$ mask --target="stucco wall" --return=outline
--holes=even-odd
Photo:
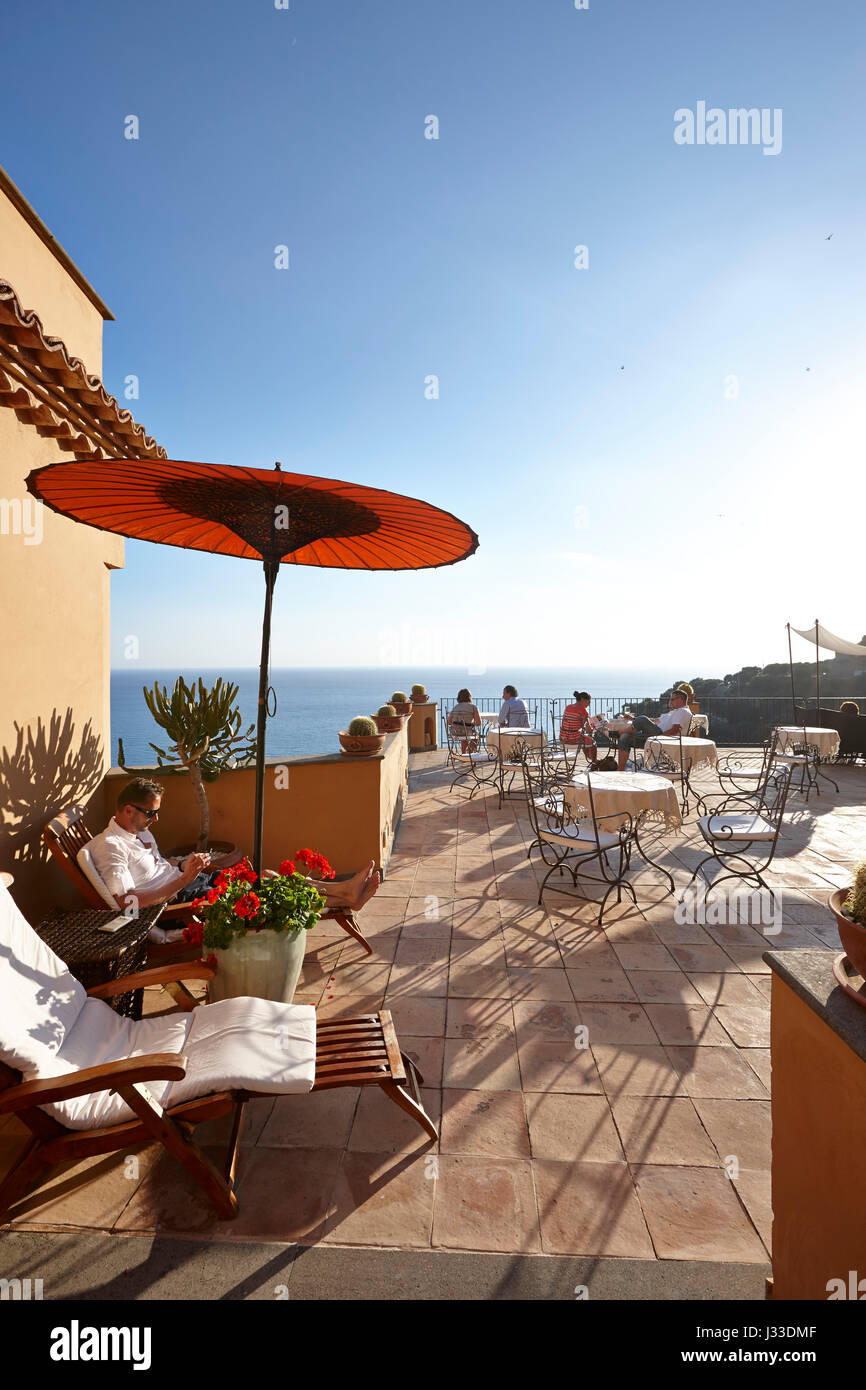
[[[46,900],[45,859],[38,841],[43,824],[65,804],[87,798],[99,785],[109,761],[109,568],[123,565],[123,541],[41,509],[39,517],[23,483],[30,469],[67,459],[54,442],[18,420],[12,409],[0,408],[0,623],[3,640],[0,687],[0,865],[14,874],[13,895],[26,913],[65,894],[64,880],[50,876],[51,894]],[[0,276],[9,280],[25,306],[38,312],[48,333],[62,337],[71,351],[82,356],[91,371],[101,368],[101,314],[2,194],[0,194]]]

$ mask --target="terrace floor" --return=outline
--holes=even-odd
[[[835,924],[824,903],[831,888],[845,883],[866,839],[863,768],[831,769],[841,793],[790,797],[784,832],[769,880],[782,888],[783,927],[770,937],[749,926],[678,925],[661,877],[648,871],[632,876],[641,905],[610,908],[602,931],[595,924],[596,907],[574,896],[549,891],[538,908],[538,856],[526,857],[529,829],[522,802],[450,790],[442,753],[413,757],[410,794],[385,883],[360,916],[375,950],[370,958],[336,926],[311,932],[297,1001],[314,1003],[324,1017],[391,1008],[402,1048],[417,1061],[425,1077],[426,1106],[442,1131],[437,1145],[377,1090],[343,1090],[253,1102],[249,1111],[239,1176],[240,1215],[233,1223],[220,1223],[181,1169],[157,1148],[99,1158],[56,1172],[17,1208],[11,1231],[167,1236],[203,1241],[605,1258],[767,1267],[771,1234],[769,986],[764,950],[838,945]],[[693,814],[682,831],[658,833],[650,850],[685,885],[700,843]],[[17,1120],[0,1126],[0,1171],[23,1142]],[[228,1128],[222,1122],[197,1130],[198,1140],[217,1149]],[[167,997],[155,991],[148,1010],[162,1009]],[[579,1026],[587,1028],[588,1047],[575,1046]]]

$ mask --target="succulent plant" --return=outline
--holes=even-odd
[[[347,733],[354,737],[376,735],[378,731],[374,721],[372,717],[360,716],[352,719],[348,726]]]
[[[403,692],[398,691],[391,695],[391,703],[395,705],[399,703],[407,703],[407,695]]]
[[[843,905],[845,910],[853,920],[861,925],[866,926],[866,859],[856,866],[853,877],[852,887]]]
[[[383,718],[392,718],[396,716],[396,710],[392,704],[384,704],[377,710],[377,716]]]
[[[224,770],[250,761],[255,755],[255,727],[252,723],[245,732],[241,730],[241,714],[236,702],[239,687],[219,678],[213,687],[207,688],[202,679],[188,687],[182,677],[178,677],[171,693],[157,681],[151,691],[146,686],[143,691],[147,706],[157,724],[167,732],[172,746],[166,750],[149,744],[157,755],[160,767],[187,767],[200,815],[199,850],[207,848],[210,826],[209,808],[203,782],[215,780]]]
[[[425,686],[420,684],[416,684],[412,686],[411,693],[411,699],[416,702],[424,702],[427,698],[427,694]]]

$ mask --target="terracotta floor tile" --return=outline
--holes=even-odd
[[[589,1048],[576,1049],[573,1041],[532,1036],[519,1042],[518,1051],[522,1088],[525,1093],[533,1092],[583,1094],[601,1094],[603,1090],[594,1057]]]
[[[566,972],[562,967],[553,968],[512,967],[507,970],[511,997],[514,1001],[531,999],[572,1002],[572,992]]]
[[[517,1091],[445,1090],[442,1099],[443,1107],[440,1149],[442,1153],[462,1153],[510,1158],[530,1158],[530,1146],[522,1093]]]
[[[241,1172],[238,1190],[239,1216],[230,1223],[219,1222],[218,1234],[240,1239],[263,1239],[310,1244],[318,1240],[330,1208],[330,1200],[342,1153],[336,1148],[309,1149],[258,1149],[250,1153],[248,1162]]]
[[[771,1252],[773,1215],[771,1201],[771,1180],[769,1171],[741,1170],[739,1176],[733,1180],[733,1184],[767,1250]]]
[[[740,1047],[770,1047],[770,1010],[766,1006],[729,1005],[719,1005],[714,1010],[715,1016],[734,1042]]]
[[[459,958],[451,963],[446,989],[450,997],[485,998],[510,998],[510,982],[504,965],[467,964],[464,958]]]
[[[307,1149],[328,1148],[342,1149],[346,1145],[358,1101],[359,1087],[348,1087],[305,1094],[275,1096],[269,1116],[258,1141],[259,1147],[299,1147]]]
[[[419,995],[394,996],[386,994],[384,1007],[391,1012],[398,1040],[404,1033],[411,1036],[443,1037],[445,1030],[446,1002],[445,997],[426,997]]]
[[[741,1052],[733,1045],[716,1047],[668,1046],[666,1051],[688,1094],[693,1098],[730,1099],[766,1099],[767,1092],[747,1060],[751,1055],[751,1050]]]
[[[637,999],[642,1002],[700,1004],[702,1000],[698,992],[685,974],[677,968],[664,970],[632,970],[628,977]]]
[[[450,1038],[445,1040],[443,1086],[452,1089],[521,1090],[521,1082],[516,1049],[512,1035],[498,1037],[486,1035],[480,1038]]]
[[[621,1045],[596,1043],[592,1049],[605,1092],[612,1098],[631,1095],[640,1096],[664,1096],[684,1094],[684,1088],[674,1067],[661,1045],[630,1045],[625,1049]]]
[[[503,940],[505,948],[506,962],[509,968],[562,968],[562,958],[555,938],[551,930],[548,936],[536,937],[508,927],[503,932]]]
[[[664,946],[659,943],[651,944],[643,942],[614,940],[613,948],[623,968],[628,971],[663,971],[676,969],[676,962]]]
[[[628,1161],[633,1164],[658,1164],[719,1167],[719,1157],[702,1124],[694,1104],[689,1098],[624,1096],[612,1102],[614,1118]]]
[[[670,952],[680,967],[688,973],[712,973],[738,969],[737,965],[728,953],[716,944],[712,943],[705,945],[700,944],[684,945],[671,945]]]
[[[590,1047],[594,1047],[596,1043],[643,1044],[655,1044],[658,1040],[648,1016],[642,1005],[626,1003],[599,1003],[583,1002],[579,1005],[580,1021],[588,1030]],[[676,1007],[672,1006],[654,1006],[659,1007]]]
[[[721,1168],[648,1165],[633,1170],[640,1202],[658,1257],[662,1259],[728,1261],[766,1263],[766,1251],[741,1206],[731,1183]]]
[[[720,1004],[741,1004],[764,1007],[766,1001],[765,996],[746,975],[732,972],[721,972],[713,974],[690,974],[690,979],[698,992],[702,1001],[713,1007]]]
[[[396,964],[392,967],[388,987],[388,993],[391,998],[406,997],[417,995],[430,997],[435,996],[446,996],[448,992],[448,961],[441,959],[430,963],[408,964]]]
[[[362,1089],[348,1143],[348,1150],[376,1153],[397,1153],[406,1154],[422,1151],[436,1152],[436,1144],[413,1116],[406,1113],[377,1086],[367,1086]],[[441,1090],[425,1085],[421,1091],[422,1105],[438,1129],[441,1119]],[[442,1040],[428,1040],[437,1043],[441,1048]]]
[[[446,1037],[472,1039],[476,1038],[513,1037],[514,1033],[513,1013],[511,1003],[508,999],[486,999],[454,998],[448,1000],[447,1009]]]
[[[214,1235],[219,1229],[236,1223],[221,1222],[207,1197],[186,1170],[164,1150],[154,1148],[144,1179],[136,1185],[130,1200],[119,1215],[112,1228],[118,1231],[157,1231]],[[284,1182],[288,1151],[262,1150],[271,1154],[273,1171],[282,1175]],[[251,1158],[258,1152],[244,1149],[239,1153],[238,1168],[239,1189]],[[204,1148],[209,1157],[220,1167],[224,1157],[224,1148]]]
[[[637,998],[625,972],[614,959],[611,965],[588,966],[575,969],[568,968],[566,973],[575,1002],[612,1001],[628,1002]]]
[[[408,1156],[387,1153],[345,1152],[332,1192],[331,1211],[324,1228],[323,1241],[329,1244],[368,1245],[408,1248],[430,1248],[438,1155],[431,1153]]]
[[[534,1252],[540,1249],[538,1216],[530,1162],[497,1158],[442,1154],[440,1158],[434,1217],[433,1247],[514,1252]]]
[[[531,1039],[564,1040],[573,1045],[576,1030],[581,1022],[578,1006],[574,1003],[534,1001],[519,1001],[513,1007],[516,1034],[520,1042]]]
[[[604,1095],[559,1093],[535,1094],[526,1095],[526,1107],[533,1158],[560,1160],[566,1162],[598,1161],[605,1162],[625,1162],[625,1156],[611,1114],[609,1103]]]
[[[696,1099],[695,1106],[723,1161],[735,1156],[740,1170],[768,1171],[770,1166],[771,1108],[769,1100]]]
[[[646,1011],[659,1038],[663,1044],[680,1045],[724,1045],[729,1041],[728,1036],[716,1020],[713,1010],[704,1005],[674,1004],[646,1004]]]
[[[750,975],[759,974],[764,974],[768,976],[772,973],[770,966],[763,961],[763,952],[760,948],[756,950],[746,947],[731,945],[725,948],[739,970]],[[764,949],[768,950],[773,949],[769,942]]]
[[[771,1057],[770,1048],[750,1048],[743,1048],[740,1055],[743,1060],[756,1074],[769,1094],[771,1088]]]
[[[450,941],[441,937],[430,937],[408,938],[401,937],[397,949],[394,962],[395,966],[413,966],[448,963],[450,950]]]
[[[116,1153],[92,1157],[48,1170],[43,1181],[20,1200],[4,1218],[14,1226],[36,1224],[68,1227],[86,1227],[105,1230],[112,1229],[160,1161],[163,1151],[158,1146],[132,1146],[128,1154]],[[179,1176],[184,1172],[175,1160],[166,1160],[165,1167],[171,1166]]]
[[[591,1162],[560,1162],[542,1159],[533,1161],[543,1247],[545,1253],[651,1259],[654,1252],[628,1168],[624,1164]]]

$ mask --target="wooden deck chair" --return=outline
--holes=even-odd
[[[118,906],[86,852],[92,835],[85,821],[86,806],[76,804],[59,813],[43,828],[43,841],[64,872],[91,906],[101,908]],[[200,953],[198,948],[189,948],[180,940],[162,941],[162,927],[169,930],[187,925],[191,917],[191,903],[169,903],[163,913],[153,941],[149,945],[149,959],[156,963]],[[363,947],[367,954],[373,954],[372,946],[361,930],[351,909],[329,909],[324,912],[320,920],[333,920]]]
[[[400,1049],[389,1012],[317,1022],[314,1008],[248,998],[230,999],[199,1007],[187,991],[180,1011],[136,1021],[119,1016],[104,1001],[117,993],[153,984],[212,979],[215,972],[200,962],[147,969],[86,991],[62,962],[31,929],[6,888],[0,885],[0,1114],[17,1114],[33,1134],[30,1142],[0,1185],[0,1221],[49,1166],[157,1141],[182,1164],[207,1195],[221,1220],[236,1216],[235,1172],[245,1109],[249,1099],[348,1086],[377,1085],[435,1140],[439,1133],[420,1101],[422,1075]],[[192,1139],[194,1125],[235,1112],[222,1171]]]

